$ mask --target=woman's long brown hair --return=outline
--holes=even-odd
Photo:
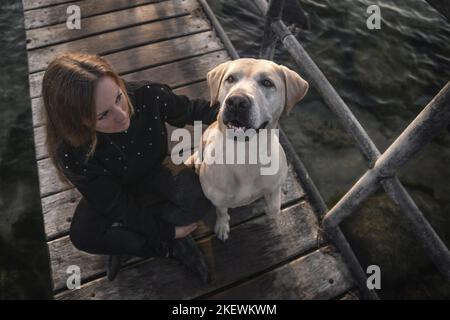
[[[130,118],[133,113],[133,107],[127,93],[125,83],[115,72],[106,60],[97,55],[80,53],[67,53],[58,57],[50,63],[45,72],[42,83],[42,93],[44,108],[44,114],[46,122],[46,144],[49,156],[57,169],[59,175],[62,180],[68,182],[57,156],[58,149],[62,143],[75,147],[86,146],[88,150],[86,161],[94,153],[97,142],[96,129],[96,111],[94,99],[94,90],[98,80],[105,76],[111,77],[121,89],[128,103]]]

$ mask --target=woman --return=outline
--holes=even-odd
[[[216,120],[218,109],[210,106],[207,100],[190,100],[186,97],[177,95],[166,85],[144,81],[124,82],[104,59],[96,55],[69,53],[57,58],[49,64],[42,81],[42,93],[45,110],[48,153],[62,179],[73,184],[83,196],[73,215],[70,230],[70,239],[75,247],[88,253],[110,255],[107,272],[110,281],[116,276],[124,256],[146,257],[151,256],[172,257],[198,273],[204,281],[208,281],[207,267],[203,256],[190,234],[197,226],[197,222],[208,212],[214,211],[214,206],[203,194],[198,177],[193,170],[183,165],[174,165],[167,155],[168,149],[165,122],[181,128],[197,119],[208,125]]]

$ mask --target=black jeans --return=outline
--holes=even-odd
[[[187,225],[201,219],[208,213],[215,212],[215,206],[204,196],[199,179],[194,170],[182,164],[177,166],[171,162],[170,157],[166,157],[162,164],[162,168],[152,179],[151,183],[157,191],[139,198],[145,209],[157,219],[162,219],[177,226]],[[120,255],[129,255],[143,257],[164,255],[162,244],[149,243],[148,239],[142,231],[148,223],[153,223],[151,219],[146,219],[145,215],[140,218],[139,230],[130,228],[125,225],[117,226],[100,214],[91,208],[86,200],[82,197],[75,211],[72,220],[70,230],[70,238],[75,247],[83,251],[93,254]]]

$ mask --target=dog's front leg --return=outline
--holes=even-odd
[[[281,204],[281,186],[279,186],[271,193],[265,194],[266,208],[266,213],[269,215],[275,215],[279,213],[280,212]]]
[[[227,240],[229,234],[230,228],[229,223],[230,217],[228,213],[228,209],[226,208],[222,208],[216,207],[216,213],[217,217],[214,230],[216,235],[219,239],[223,241]]]

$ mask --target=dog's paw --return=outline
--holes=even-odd
[[[219,239],[223,241],[225,241],[228,239],[229,231],[230,233],[230,228],[228,219],[221,219],[216,222],[214,230],[217,237]]]

